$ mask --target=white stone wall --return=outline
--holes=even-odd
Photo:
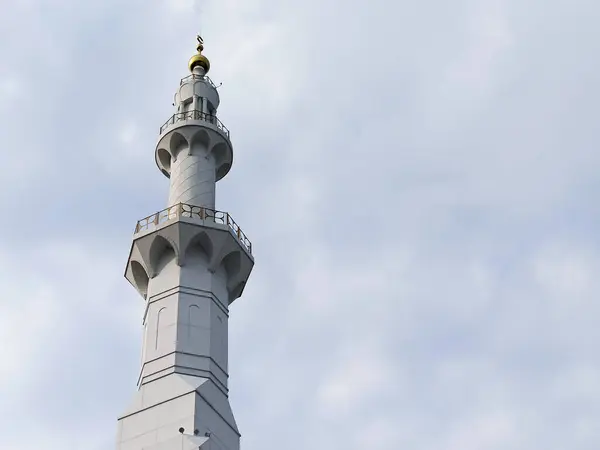
[[[224,267],[220,267],[213,273],[208,270],[208,263],[198,249],[191,249],[194,254],[188,255],[185,266],[179,267],[172,252],[165,253],[165,260],[158,274],[150,280],[148,290],[148,306],[144,320],[143,359],[140,379],[142,383],[161,375],[167,370],[176,366],[186,367],[186,373],[212,378],[225,393],[227,392],[228,340],[228,295],[226,286],[227,280]],[[176,351],[182,354],[172,356]]]
[[[194,144],[190,155],[189,149],[184,147],[177,152],[176,159],[171,162],[171,169],[169,199],[169,206],[179,203],[183,203],[215,209],[216,173],[214,155],[207,155],[207,149],[200,144]]]

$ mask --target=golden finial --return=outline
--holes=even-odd
[[[207,57],[201,54],[204,48],[204,42],[201,36],[197,34],[197,39],[198,43],[197,48],[198,53],[191,57],[188,64],[189,70],[193,73],[195,67],[198,66],[203,67],[206,74],[210,69],[210,63]]]

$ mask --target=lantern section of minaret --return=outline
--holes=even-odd
[[[160,128],[155,157],[158,168],[169,180],[168,207],[137,222],[125,275],[144,300],[142,359],[137,391],[130,406],[119,419],[117,450],[219,449],[238,450],[240,434],[228,401],[228,321],[230,304],[241,296],[254,263],[250,241],[228,212],[217,210],[215,203],[216,182],[229,172],[234,157],[229,131],[217,117],[219,98],[217,88],[207,75],[211,64],[203,53],[204,47],[202,39],[198,37],[197,53],[189,61],[190,74],[182,79],[175,95],[173,114]]]

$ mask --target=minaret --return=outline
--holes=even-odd
[[[125,275],[145,301],[142,360],[138,383],[138,391],[126,412],[119,418],[117,450],[178,450],[182,449],[238,450],[240,436],[228,399],[228,319],[230,304],[241,295],[254,263],[251,244],[229,213],[215,210],[215,184],[231,169],[233,154],[229,131],[215,115],[220,101],[217,88],[206,74],[210,68],[209,60],[203,55],[203,40],[198,36],[197,53],[188,61],[191,74],[181,80],[174,99],[175,112],[161,128],[155,152],[156,165],[170,181],[168,207],[139,221],[136,226]]]

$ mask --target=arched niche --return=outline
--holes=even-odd
[[[132,260],[130,264],[131,271],[133,278],[133,280],[139,292],[146,298],[148,291],[149,277],[141,263],[137,261]]]
[[[209,148],[210,144],[210,137],[208,133],[205,129],[201,128],[191,137],[190,147],[194,148],[198,146],[205,148]]]
[[[236,250],[226,255],[222,260],[221,264],[224,268],[228,277],[232,277],[236,276],[239,272],[241,268],[241,256],[240,252]]]
[[[164,315],[166,312],[167,307],[163,307],[158,310],[157,315],[155,334],[155,350],[158,350],[160,347],[160,336],[161,328],[163,325],[162,321],[164,321]]]
[[[172,243],[162,236],[156,235],[150,247],[149,256],[149,263],[152,269],[155,274],[159,273],[161,269],[165,267],[171,260],[176,258],[177,255],[175,247]]]
[[[231,167],[231,165],[229,162],[225,162],[217,167],[216,172],[216,179],[219,180],[223,178],[229,171]]]
[[[246,283],[245,282],[241,282],[233,288],[230,293],[230,302],[231,302],[241,296],[241,292],[242,293]]]
[[[219,166],[224,163],[227,157],[227,145],[223,142],[222,141],[215,144],[211,151],[212,154],[215,159],[216,166]]]
[[[207,262],[210,261],[213,255],[213,244],[207,233],[203,231],[194,236],[189,242],[185,249],[184,260],[199,258]]]
[[[188,148],[189,144],[185,137],[181,134],[177,132],[173,132],[170,138],[169,149],[170,147],[170,152],[173,158],[176,159],[179,152],[186,148]]]
[[[188,307],[188,324],[190,327],[195,326],[200,326],[201,324],[201,313],[200,308],[197,304],[193,304]]]
[[[162,169],[167,170],[165,171],[170,172],[171,168],[171,154],[167,150],[163,148],[159,148],[157,151],[157,157],[160,165]]]

